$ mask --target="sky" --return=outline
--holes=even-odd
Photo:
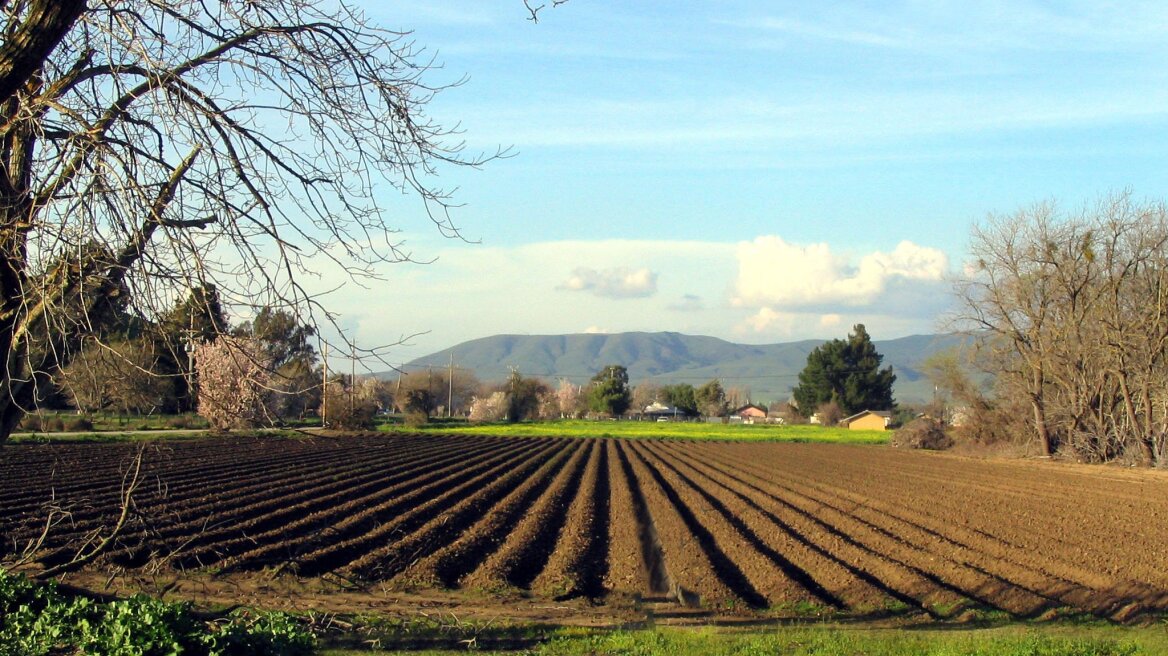
[[[456,190],[454,219],[466,240],[446,239],[428,222],[417,201],[386,190],[383,202],[413,258],[429,263],[386,265],[378,282],[344,285],[324,300],[362,347],[405,341],[386,352],[389,362],[405,362],[471,339],[492,335],[675,330],[752,344],[843,337],[859,322],[878,340],[943,330],[954,276],[961,273],[973,224],[1050,200],[1071,211],[1126,189],[1138,200],[1168,198],[1168,4],[1161,2],[832,2],[570,0],[530,21],[521,0],[359,0],[373,24],[405,32],[438,68],[426,73],[433,85],[465,82],[436,96],[429,108],[434,119],[459,130],[469,155],[508,147],[511,156],[475,169],[440,167],[435,184]]]

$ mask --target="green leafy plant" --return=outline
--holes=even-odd
[[[236,656],[277,654],[294,656],[312,654],[315,639],[294,617],[281,613],[241,611],[210,621],[199,618],[187,603],[168,603],[139,594],[128,599],[101,603],[84,597],[65,595],[52,583],[40,583],[0,570],[0,656],[37,656],[61,653],[107,654],[113,656],[158,656],[184,654]]]

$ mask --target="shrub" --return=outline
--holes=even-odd
[[[830,401],[817,407],[816,411],[820,424],[824,426],[835,426],[845,417],[844,413],[840,405],[834,401]]]
[[[379,407],[376,395],[376,382],[371,378],[354,385],[344,386],[338,381],[330,381],[323,392],[322,402],[328,406],[326,419],[329,427],[348,430],[373,428]]]
[[[935,419],[923,417],[913,420],[894,432],[890,442],[893,447],[919,449],[942,450],[950,448],[954,443],[946,432],[943,423]]]
[[[22,430],[30,432],[43,432],[43,417],[35,414],[28,414],[23,417],[19,425]]]
[[[208,622],[198,618],[186,603],[169,603],[139,595],[123,600],[101,603],[82,597],[65,596],[52,584],[41,584],[0,570],[0,656],[36,656],[67,653],[139,655],[168,654],[309,655],[315,640],[294,618],[282,613],[257,613],[242,611]]]
[[[201,423],[197,417],[189,414],[183,414],[171,417],[166,422],[169,427],[176,429],[190,429],[203,427]]]
[[[64,430],[71,432],[86,432],[94,430],[94,424],[88,417],[82,416],[72,418],[68,421],[64,423]]]

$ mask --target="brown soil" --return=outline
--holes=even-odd
[[[991,460],[881,448],[828,445],[366,435],[337,438],[223,438],[148,445],[131,520],[111,553],[72,580],[92,587],[159,592],[203,602],[398,616],[430,612],[474,619],[616,626],[646,619],[684,621],[736,617],[759,621],[812,614],[859,617],[967,619],[988,611],[1010,617],[1039,619],[1080,612],[1120,621],[1163,616],[1168,607],[1168,476],[1165,472],[1016,460]],[[36,554],[41,564],[61,563],[116,518],[126,469],[137,448],[129,444],[7,445],[0,452],[0,557],[13,558],[50,528]]]

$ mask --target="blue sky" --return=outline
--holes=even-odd
[[[478,170],[443,169],[437,183],[458,187],[456,221],[474,245],[441,239],[414,202],[387,193],[385,202],[414,255],[433,264],[390,266],[367,290],[351,285],[331,296],[331,306],[360,344],[385,344],[421,332],[388,356],[395,363],[494,333],[677,331],[751,343],[841,337],[861,321],[878,340],[937,330],[948,303],[948,278],[961,269],[970,226],[991,213],[1008,213],[1046,199],[1072,210],[1117,190],[1130,189],[1136,198],[1164,199],[1168,186],[1168,6],[1161,2],[685,2],[574,0],[530,22],[520,0],[431,2],[364,0],[365,11],[382,27],[405,30],[443,67],[429,75],[434,85],[469,79],[433,101],[432,115],[449,125],[459,124],[470,153],[511,146],[516,155]]]

